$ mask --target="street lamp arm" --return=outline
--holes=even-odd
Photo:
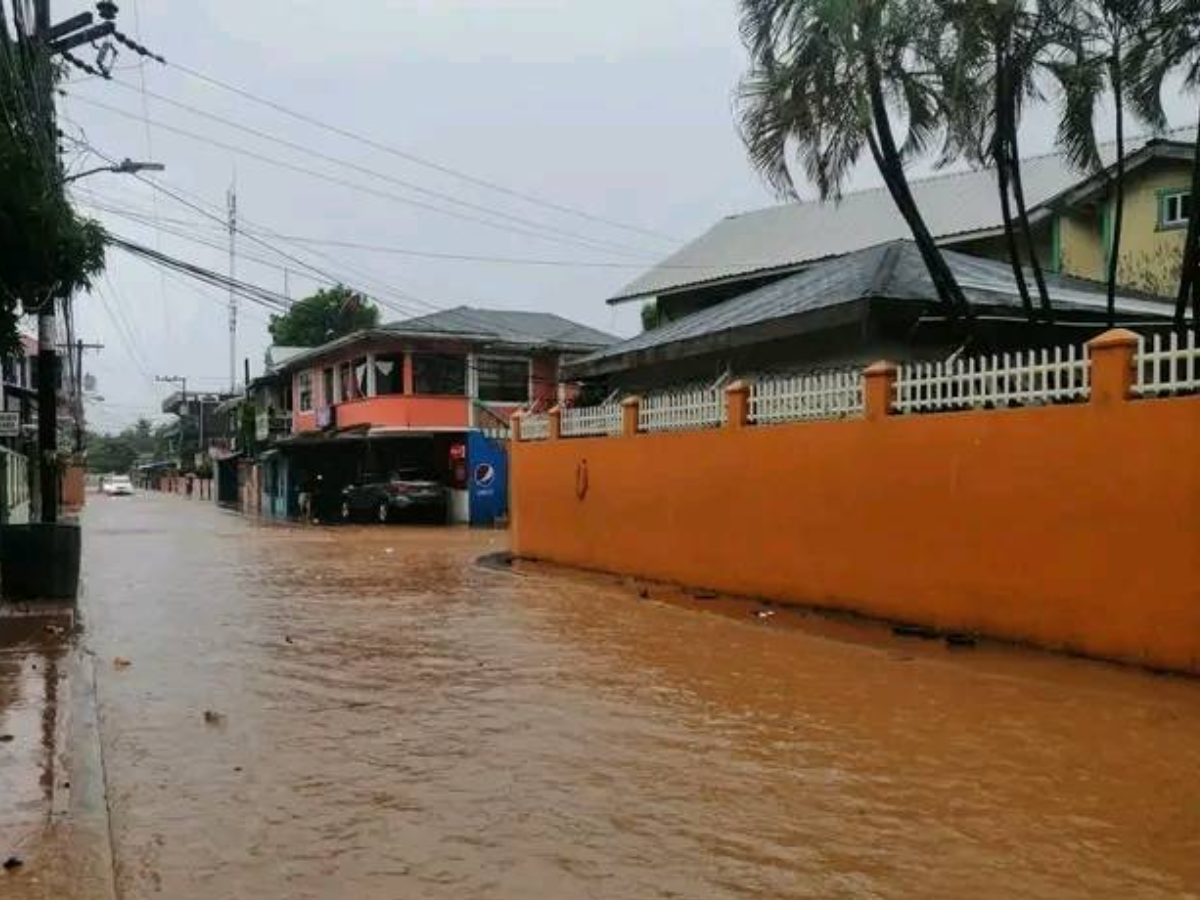
[[[63,179],[63,183],[67,184],[88,176],[102,172],[110,172],[120,174],[135,174],[146,171],[160,172],[165,170],[165,164],[150,162],[138,162],[127,158],[114,165],[101,166],[68,176]]]

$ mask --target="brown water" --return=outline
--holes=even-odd
[[[505,547],[503,534],[393,528],[302,529],[261,526],[180,497],[96,499],[86,514],[85,641],[95,656],[118,896],[125,898],[513,898],[1163,898],[1200,897],[1200,683],[1001,647],[955,652],[870,629],[813,627],[797,616],[755,619],[735,604],[645,602],[618,580],[535,569],[508,574],[477,567],[475,557]]]

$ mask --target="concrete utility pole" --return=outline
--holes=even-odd
[[[54,292],[48,291],[38,307],[38,362],[39,366],[38,405],[39,490],[42,522],[52,524],[58,522],[59,488],[57,457],[57,391],[58,383],[57,328]],[[35,77],[39,80],[34,89],[42,96],[46,120],[43,124],[49,137],[49,165],[58,166],[57,141],[50,67],[50,0],[34,0],[34,39],[36,51]]]
[[[237,200],[236,175],[227,194],[229,245],[229,275],[231,282],[229,292],[228,308],[229,312],[229,367],[230,393],[234,392],[236,387],[237,331],[238,303],[232,282],[235,277],[236,263]]]

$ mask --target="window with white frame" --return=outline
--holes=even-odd
[[[1190,191],[1182,189],[1163,192],[1159,194],[1159,220],[1158,224],[1160,229],[1183,228],[1187,226],[1191,213],[1192,200]]]
[[[297,379],[298,407],[300,412],[310,412],[313,408],[313,377],[311,371],[303,371],[298,374]]]
[[[478,385],[478,398],[485,402],[503,402],[524,403],[529,401],[530,365],[527,359],[514,359],[480,357],[475,360]]]

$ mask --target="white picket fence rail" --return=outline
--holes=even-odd
[[[547,440],[550,435],[550,419],[547,413],[531,413],[520,417],[520,440],[525,441],[532,441]]]
[[[1135,373],[1133,392],[1136,396],[1149,397],[1196,391],[1200,390],[1200,344],[1194,331],[1189,331],[1183,340],[1174,332],[1168,335],[1157,334],[1140,338],[1135,363]]]
[[[580,407],[564,409],[561,414],[561,434],[565,437],[607,436],[620,434],[622,427],[622,408],[619,404],[611,403],[588,407]]]
[[[727,417],[726,399],[722,388],[708,388],[703,389],[657,392],[643,397],[639,407],[639,431],[650,432],[675,431],[719,426],[725,422]]]
[[[1039,405],[1086,399],[1090,394],[1091,383],[1090,362],[1085,348],[1070,346],[933,362],[907,364],[899,368],[895,382],[893,404],[895,412],[904,413],[977,408]]]
[[[753,381],[750,386],[749,421],[755,424],[771,424],[820,419],[834,419],[860,415],[864,408],[864,380],[861,372],[843,370],[777,377],[771,377]]]

